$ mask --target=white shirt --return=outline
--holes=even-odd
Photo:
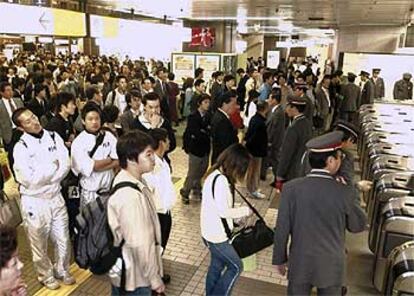
[[[231,231],[233,228],[233,219],[238,219],[249,215],[249,208],[245,206],[232,208],[233,199],[228,182],[224,175],[217,177],[214,190],[214,199],[213,197],[212,188],[214,177],[219,174],[221,174],[219,170],[215,170],[207,177],[203,186],[202,193],[203,197],[201,207],[200,218],[201,234],[203,238],[212,243],[220,243],[228,240],[224,227],[221,221],[221,218],[226,218],[228,224]]]
[[[20,185],[19,189],[21,194],[31,196],[50,199],[59,194],[61,189],[60,183],[70,170],[70,161],[68,151],[62,139],[57,133],[45,130],[40,139],[26,133],[23,134],[21,138],[14,147],[14,168],[16,175],[16,180]],[[54,141],[51,135],[54,135]]]
[[[256,113],[257,112],[257,108],[256,104],[252,101],[249,105],[248,110],[248,116],[246,116],[246,113],[243,113],[244,117],[243,118],[243,122],[245,127],[248,127],[251,119]]]
[[[160,213],[165,214],[170,211],[174,205],[176,201],[176,195],[173,184],[171,175],[171,171],[169,166],[165,159],[161,159],[158,155],[155,155],[155,165],[154,169],[151,173],[147,173],[142,176],[149,186],[150,186],[154,193],[152,196],[153,197],[157,212]]]
[[[76,137],[71,146],[72,168],[73,173],[77,176],[81,174],[80,184],[82,189],[93,192],[96,192],[101,189],[109,189],[112,181],[114,177],[114,173],[112,169],[98,172],[93,170],[95,162],[95,160],[103,160],[109,157],[113,159],[118,159],[116,149],[117,139],[109,132],[105,132],[105,136],[103,142],[97,149],[92,158],[87,154],[94,148],[96,141],[96,136],[86,131],[83,131]]]
[[[331,106],[330,98],[329,94],[329,90],[324,87],[321,87],[322,90],[325,94],[327,101],[329,109]]]
[[[9,115],[10,120],[11,120],[12,126],[14,128],[16,127],[12,120],[11,119],[13,113],[10,106],[11,103],[16,110],[17,108],[17,107],[13,100],[14,99],[7,100],[9,99],[2,98],[4,104]],[[9,103],[10,101],[10,105]]]
[[[106,105],[110,105],[111,103],[119,109],[120,113],[121,116],[125,110],[127,106],[126,97],[125,99],[125,94],[121,94],[118,90],[118,88],[115,89],[115,95],[113,103],[112,101],[113,95],[113,91],[110,91],[107,96],[106,101]]]

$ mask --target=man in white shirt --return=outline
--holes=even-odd
[[[70,170],[70,162],[68,152],[61,137],[57,133],[43,130],[38,118],[27,108],[20,108],[13,113],[13,122],[24,133],[13,149],[15,158],[14,168],[21,196],[21,209],[24,223],[30,243],[34,265],[38,275],[38,280],[47,288],[53,290],[58,289],[60,286],[56,279],[62,279],[65,285],[73,285],[76,281],[69,272],[69,265],[71,253],[68,226],[68,216],[64,200],[60,192],[61,188],[60,183]],[[56,262],[54,267],[48,255],[48,241],[51,237],[55,247],[55,258]]]
[[[81,199],[81,207],[96,199],[98,196],[98,190],[109,190],[114,176],[114,169],[118,167],[118,159],[116,149],[117,139],[109,132],[101,131],[101,111],[95,104],[88,102],[85,106],[81,114],[85,130],[78,135],[73,142],[71,147],[72,165],[72,170],[76,177],[80,175]]]
[[[168,132],[164,129],[157,128],[150,130],[149,135],[153,138],[154,142],[153,148],[155,153],[155,166],[152,172],[144,174],[143,178],[154,191],[153,197],[160,223],[161,229],[161,245],[164,251],[165,249],[170,235],[172,223],[171,210],[176,201],[176,195],[171,175],[171,170],[169,164],[164,158],[165,153],[169,150],[169,143]],[[169,275],[164,274],[163,280],[166,284],[170,279]]]
[[[117,88],[114,90],[108,93],[105,103],[106,106],[115,105],[120,111],[120,115],[123,113],[127,106],[125,95],[126,95],[127,87],[127,79],[126,77],[122,75],[118,75],[116,78],[116,82]]]

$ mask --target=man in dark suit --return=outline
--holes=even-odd
[[[248,129],[245,136],[246,147],[252,156],[251,168],[249,171],[247,178],[247,188],[251,195],[255,198],[261,199],[266,197],[264,194],[258,191],[261,168],[263,159],[265,158],[267,154],[268,138],[266,124],[266,118],[269,108],[269,104],[265,101],[261,101],[259,100],[256,105],[257,106],[257,110],[256,114],[252,117],[249,123]]]
[[[295,83],[293,88],[293,92],[291,96],[303,98],[306,102],[306,110],[305,108],[304,114],[308,120],[313,121],[314,105],[312,101],[306,94],[307,89],[307,85],[303,79],[301,77],[301,81],[297,83]]]
[[[1,97],[0,104],[0,138],[2,141],[5,149],[8,153],[8,157],[10,168],[13,169],[13,154],[12,152],[14,144],[16,143],[20,135],[11,119],[14,111],[24,106],[23,102],[18,98],[12,98],[13,94],[13,90],[11,84],[7,82],[0,82],[0,93]]]
[[[136,119],[141,113],[141,106],[142,108],[141,102],[142,98],[141,94],[139,90],[134,89],[132,90],[126,94],[126,101],[128,105],[127,110],[121,115],[120,120],[121,125],[122,129],[122,132],[125,133],[134,128],[134,122]]]
[[[305,146],[306,142],[312,137],[312,123],[307,119],[303,113],[306,108],[306,101],[301,98],[291,98],[286,107],[286,112],[288,116],[292,121],[291,125],[287,128],[280,151],[280,161],[277,170],[277,178],[276,187],[281,190],[283,183],[299,176],[301,171],[301,159],[306,149]]]
[[[365,83],[364,84],[361,94],[361,99],[359,107],[362,105],[367,104],[372,104],[374,101],[374,84],[369,78],[369,73],[365,71],[361,71],[360,73],[361,81]]]
[[[28,103],[27,107],[40,119],[44,115],[50,110],[49,104],[46,99],[46,92],[47,86],[46,86],[42,84],[36,84],[34,88],[34,93],[35,97],[31,99]]]
[[[244,69],[240,68],[237,70],[237,74],[238,74],[240,78],[237,88],[237,99],[238,103],[240,106],[240,110],[243,111],[246,100],[246,83],[249,78],[250,78],[248,74],[246,73]]]
[[[219,97],[219,107],[212,117],[211,127],[212,145],[212,156],[211,163],[214,164],[219,156],[226,148],[235,143],[238,143],[237,130],[233,126],[230,120],[230,116],[237,111],[238,107],[237,102],[237,94],[234,92],[228,92]]]
[[[379,76],[381,69],[377,68],[374,68],[372,71],[372,76],[370,79],[374,85],[374,99],[378,99],[386,97],[385,96],[385,84],[383,78],[379,77]]]
[[[280,88],[275,88],[272,92],[268,100],[267,100],[270,109],[268,115],[267,121],[266,121],[268,141],[268,153],[265,161],[262,167],[261,174],[261,178],[265,181],[267,168],[271,165],[274,178],[272,185],[275,182],[277,174],[277,169],[279,161],[279,156],[280,148],[282,144],[285,132],[285,118],[286,118],[284,110],[281,104],[282,97]]]
[[[169,111],[169,106],[168,102],[169,100],[167,87],[166,83],[167,75],[167,70],[164,68],[158,68],[156,71],[156,81],[154,89],[154,92],[157,93],[160,98],[161,110],[161,111],[163,115],[166,119],[170,120]]]
[[[356,118],[356,114],[358,103],[360,99],[361,91],[359,87],[354,83],[356,76],[354,73],[348,73],[347,78],[348,80],[348,84],[344,84],[341,88],[341,95],[344,97],[339,107],[339,118],[349,122],[354,122],[355,118]]]
[[[330,75],[325,75],[321,83],[317,87],[315,91],[315,97],[317,109],[317,116],[323,121],[323,125],[321,129],[322,132],[328,131],[330,129],[333,117],[333,101],[330,97],[329,87],[330,85]]]
[[[201,197],[201,180],[205,173],[208,167],[211,142],[210,139],[210,114],[209,110],[211,98],[208,94],[203,94],[199,97],[198,104],[198,109],[189,115],[187,122],[187,126],[184,132],[183,139],[183,146],[184,150],[189,156],[188,170],[184,185],[180,192],[184,204],[188,204],[190,192],[192,191],[193,195]]]
[[[366,215],[357,202],[358,195],[356,190],[335,180],[335,176],[341,164],[342,156],[341,150],[343,133],[338,130],[313,139],[305,144],[310,152],[309,159],[312,170],[306,177],[296,179],[287,183],[282,190],[281,201],[278,214],[274,239],[273,258],[273,263],[277,268],[279,274],[285,275],[287,266],[289,267],[287,295],[310,295],[313,287],[318,288],[318,295],[342,295],[342,288],[345,283],[345,230],[356,233],[363,231],[366,224]],[[290,249],[288,253],[289,237],[290,239]]]

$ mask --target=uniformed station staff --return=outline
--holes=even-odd
[[[335,177],[341,165],[343,154],[341,149],[344,133],[340,131],[334,131],[307,141],[306,146],[309,151],[309,160],[312,170],[307,176],[287,182],[283,187],[274,238],[273,264],[277,266],[278,272],[283,275],[287,272],[285,267],[289,266],[288,279],[288,295],[310,295],[312,288],[316,287],[319,295],[341,295],[345,280],[345,230],[356,233],[364,230],[366,223],[366,217],[359,204],[357,191],[339,181]],[[288,255],[288,245],[289,237],[291,238],[289,256]]]
[[[412,100],[413,98],[413,83],[410,81],[412,77],[413,76],[409,73],[404,73],[403,75],[403,79],[397,81],[394,85],[393,95],[395,100]]]

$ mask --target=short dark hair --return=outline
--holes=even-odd
[[[157,93],[153,92],[151,92],[146,94],[145,94],[142,99],[142,102],[144,106],[147,104],[147,101],[154,101],[159,100],[160,102],[160,97]]]
[[[96,112],[99,114],[101,121],[102,119],[102,112],[100,108],[96,103],[92,102],[87,102],[81,112],[81,117],[84,121],[88,113],[92,112]]]
[[[257,111],[257,112],[261,112],[267,109],[269,106],[268,102],[260,100],[256,103]]]
[[[149,135],[152,137],[153,141],[154,139],[152,148],[155,150],[159,148],[159,142],[162,141],[166,141],[168,138],[168,131],[162,128],[154,128],[156,129],[152,129],[149,131]]]
[[[242,68],[238,68],[236,72],[236,73],[240,75],[241,74],[245,73],[245,70]]]
[[[258,98],[260,95],[260,93],[254,89],[253,89],[248,92],[248,96],[249,100],[251,97],[251,99]]]
[[[236,79],[232,74],[228,74],[224,76],[223,81],[225,83],[232,80],[236,80]]]
[[[103,121],[107,123],[114,123],[117,119],[119,115],[120,111],[118,107],[114,105],[108,105],[107,107],[106,105],[102,111],[102,113]]]
[[[127,104],[130,104],[132,100],[132,97],[136,97],[137,98],[142,99],[142,95],[140,91],[136,89],[132,89],[132,90],[128,92],[125,96],[125,97]]]
[[[202,79],[197,79],[194,83],[194,87],[198,87],[203,83],[204,83],[206,82]]]
[[[17,249],[17,233],[16,229],[10,226],[4,225],[0,225],[0,279],[1,277],[1,270],[6,267],[7,263],[10,261]]]
[[[0,92],[4,92],[6,88],[6,87],[10,86],[11,88],[11,84],[9,82],[5,81],[1,82],[0,83]]]
[[[270,98],[276,100],[279,104],[281,101],[282,97],[281,90],[278,88],[273,88],[271,92]]]
[[[160,68],[157,68],[155,73],[157,77],[160,73],[160,72],[164,72],[165,69],[162,67],[158,67]]]
[[[219,95],[218,102],[218,106],[221,107],[224,105],[222,104],[226,104],[230,103],[232,98],[237,98],[237,93],[234,91],[228,91],[226,92],[220,96]]]
[[[175,74],[171,72],[169,72],[168,74],[168,78],[171,82],[172,81],[175,79]]]
[[[200,95],[197,100],[197,105],[200,106],[203,101],[206,100],[210,100],[211,102],[211,96],[209,94],[205,93],[204,93]]]
[[[17,88],[26,84],[26,82],[24,78],[23,78],[18,77],[14,78],[12,82],[13,86],[14,89],[18,89]]]
[[[91,85],[87,87],[85,91],[85,95],[88,100],[92,100],[94,97],[96,93],[97,95],[100,91],[99,87],[96,85]]]
[[[326,167],[327,163],[326,163],[328,158],[331,156],[337,158],[337,151],[339,150],[333,150],[335,151],[331,151],[322,153],[309,152],[308,157],[311,168],[316,169],[322,169]]]
[[[19,118],[23,112],[30,111],[30,109],[26,107],[22,107],[15,110],[12,115],[12,121],[15,125],[16,126],[21,127],[21,124]]]
[[[356,76],[352,75],[348,75],[347,78],[348,82],[353,83],[355,82],[356,78]]]
[[[251,76],[255,71],[259,71],[255,68],[251,68],[248,70],[248,74]]]
[[[40,84],[35,84],[34,91],[34,95],[36,96],[42,91],[47,89],[47,86],[44,85],[39,83]]]
[[[61,92],[59,93],[58,93],[55,100],[56,102],[56,108],[57,112],[60,112],[62,106],[66,106],[71,102],[76,103],[76,99],[75,97],[72,93],[66,92]]]
[[[121,79],[123,79],[127,80],[127,77],[123,75],[118,75],[115,80],[117,84],[118,84]]]
[[[330,79],[333,77],[330,75],[326,74],[325,76],[324,74],[322,81],[326,79]]]
[[[297,109],[299,113],[304,113],[304,110],[305,112],[307,106],[305,105],[292,105],[291,103],[291,106],[296,108]]]
[[[120,166],[121,168],[126,169],[128,160],[138,162],[138,156],[149,146],[153,147],[153,141],[152,137],[145,133],[137,130],[133,130],[126,133],[121,136],[118,140],[116,148]]]
[[[195,71],[195,78],[199,76],[200,74],[204,72],[204,69],[202,68],[197,68]]]
[[[272,73],[268,71],[263,73],[263,79],[261,80],[265,81],[270,78],[273,77]]]
[[[249,168],[251,161],[252,157],[248,151],[246,147],[241,144],[237,143],[230,146],[223,151],[219,156],[216,163],[210,168],[208,174],[212,172],[217,169],[222,169],[223,174],[227,177],[233,189],[237,180],[243,180]]]
[[[151,84],[155,84],[155,82],[156,82],[154,78],[150,76],[149,76],[145,78],[144,77],[143,82],[145,82],[145,80],[149,80]]]

